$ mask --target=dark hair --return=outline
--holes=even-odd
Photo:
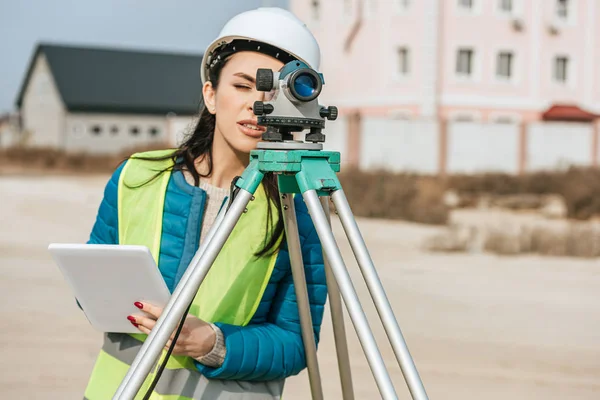
[[[212,147],[216,122],[216,117],[208,111],[203,101],[201,100],[199,118],[193,130],[173,153],[160,157],[143,157],[135,156],[136,159],[155,161],[173,159],[174,165],[159,172],[143,185],[155,179],[163,173],[169,170],[176,171],[188,170],[194,178],[195,185],[198,186],[201,177],[211,176],[213,168]],[[284,228],[283,217],[279,201],[280,196],[277,183],[277,177],[272,173],[265,173],[262,183],[267,197],[267,219],[266,234],[263,248],[254,254],[258,257],[273,254],[284,241],[278,242],[279,238],[284,236]],[[209,72],[208,78],[215,90],[219,84],[221,72],[229,59],[229,57],[213,67]],[[194,161],[199,157],[206,157],[209,171],[204,175],[199,174],[195,167]],[[277,223],[273,226],[272,204],[276,206],[278,217]]]

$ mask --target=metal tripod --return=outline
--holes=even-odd
[[[153,329],[141,348],[112,399],[134,399],[170,337],[178,325],[208,272],[262,180],[266,172],[277,173],[286,236],[300,317],[312,398],[323,399],[322,389],[317,357],[293,197],[297,193],[301,192],[323,248],[329,297],[343,396],[345,400],[354,399],[340,293],[351,319],[381,395],[385,399],[397,399],[397,395],[353,285],[330,226],[328,196],[332,200],[386,332],[413,399],[424,400],[428,398],[380,280],[336,174],[340,169],[340,157],[338,152],[323,151],[321,144],[297,142],[260,142],[257,149],[251,152],[249,165],[236,183],[237,193],[227,207],[223,207],[207,237],[193,259]]]

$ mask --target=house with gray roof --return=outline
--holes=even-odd
[[[42,43],[37,46],[32,56],[16,101],[27,146],[59,148],[70,152],[114,153],[127,149],[161,143],[173,146],[180,142],[182,132],[192,124],[201,102],[201,81],[200,76],[201,54],[184,54],[50,44]]]

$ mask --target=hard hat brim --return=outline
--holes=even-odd
[[[277,49],[282,53],[289,56],[287,57],[282,57],[282,61],[288,58],[301,61],[309,65],[310,65],[307,61],[295,54],[287,50],[282,49],[276,45],[263,40],[256,40],[256,39],[244,36],[233,35],[231,36],[226,36],[213,41],[208,47],[202,58],[201,75],[202,85],[208,80],[208,74],[211,66],[210,65],[213,61],[213,55],[215,55],[215,51],[223,46],[231,43],[236,40],[248,41],[249,42],[256,43],[257,48],[253,50],[250,48],[243,48],[247,51],[254,51],[265,54],[277,59],[281,59],[273,55],[271,51],[261,51],[260,47],[263,43],[272,48]],[[228,57],[232,55],[229,53]]]

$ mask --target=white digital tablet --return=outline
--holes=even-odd
[[[94,328],[103,332],[140,333],[127,319],[129,315],[143,313],[134,306],[134,302],[145,301],[160,306],[165,306],[170,298],[170,293],[148,248],[144,246],[127,245],[67,244],[54,243],[49,245],[48,249],[72,290],[86,317]]]

